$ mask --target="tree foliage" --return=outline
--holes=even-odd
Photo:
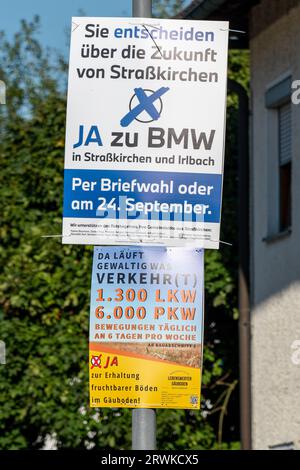
[[[47,235],[61,234],[65,112],[66,106],[65,89],[66,65],[62,59],[54,60],[52,55],[43,49],[36,38],[38,19],[30,23],[22,22],[20,30],[10,43],[1,33],[0,42],[0,78],[7,83],[7,106],[0,106],[0,195],[1,199],[0,212],[0,339],[6,342],[7,365],[0,365],[0,449],[42,448],[49,437],[53,437],[58,448],[130,448],[130,409],[90,409],[88,405],[88,326],[90,279],[92,256],[92,247],[61,245],[59,237],[41,238]],[[209,251],[206,255],[206,315],[202,407],[201,411],[157,410],[159,449],[206,449],[235,447],[238,440],[237,379],[236,264],[236,245],[232,248],[222,246],[220,251]],[[223,221],[225,240],[236,244],[236,164],[234,125],[236,103],[232,100],[229,109],[229,128]],[[239,69],[232,72],[237,76],[245,74],[245,63],[240,70],[238,56],[231,62]]]
[[[153,0],[153,16],[159,18],[167,18],[175,16],[178,13],[183,9],[185,2],[186,4],[185,0]]]

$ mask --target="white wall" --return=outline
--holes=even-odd
[[[268,200],[272,202],[272,188],[268,188],[268,139],[268,113],[264,103],[266,89],[273,82],[290,71],[293,80],[300,79],[300,5],[251,40],[252,100],[252,113],[251,198],[251,232],[252,248],[251,272],[252,310],[251,316],[252,338],[252,417],[253,449],[266,449],[270,446],[292,441],[300,448],[300,366],[292,363],[292,344],[296,339],[300,340],[300,106],[292,105],[293,132],[292,189],[292,233],[287,237],[269,244],[262,240],[267,234]]]

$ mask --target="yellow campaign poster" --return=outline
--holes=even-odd
[[[90,407],[167,408],[200,409],[200,400],[203,335],[204,276],[203,271],[204,255],[202,249],[182,248],[120,246],[118,247],[94,247],[91,295],[89,357],[90,391]]]

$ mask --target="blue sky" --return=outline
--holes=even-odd
[[[69,28],[71,16],[79,16],[80,9],[88,16],[113,16],[118,17],[131,16],[131,0],[27,0],[0,0],[0,30],[4,30],[10,39],[19,28],[20,20],[23,19],[31,20],[36,13],[41,17],[41,26],[40,39],[44,45],[56,48],[63,52],[67,52],[68,49],[66,35],[65,31]]]
[[[68,42],[66,32],[69,28],[70,24],[70,20],[72,16],[81,16],[80,11],[87,16],[127,17],[132,15],[132,0],[0,0],[0,31],[4,30],[10,39],[19,28],[21,18],[31,20],[37,13],[41,19],[41,25],[40,38],[43,45],[56,48],[61,52],[68,53]],[[186,0],[185,5],[190,3],[190,0]]]

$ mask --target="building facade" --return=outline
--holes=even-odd
[[[183,13],[183,17],[193,19],[208,19],[229,20],[232,29],[245,31],[244,37],[238,39],[239,33],[232,32],[230,44],[232,48],[249,47],[251,59],[251,82],[249,144],[250,152],[249,178],[250,188],[250,289],[251,307],[250,320],[251,342],[251,371],[250,375],[251,397],[251,445],[253,449],[300,449],[300,106],[294,99],[300,77],[300,0],[222,1],[199,0],[193,2]]]
[[[260,449],[292,444],[300,449],[300,366],[294,358],[295,345],[300,338],[300,146],[300,107],[291,102],[292,83],[300,77],[300,2],[272,2],[264,0],[250,10],[251,94],[251,174],[251,235],[252,243],[251,296],[252,302],[251,321],[252,343],[251,347],[252,395],[252,447]]]

